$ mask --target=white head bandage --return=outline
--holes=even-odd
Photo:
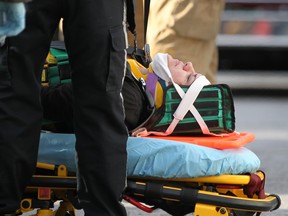
[[[168,54],[166,53],[159,53],[155,55],[153,62],[150,64],[155,74],[161,78],[162,79],[166,81],[166,84],[168,84],[168,82],[173,82],[173,80],[172,76],[168,67]]]
[[[173,79],[170,71],[168,67],[168,53],[159,53],[154,56],[154,61],[150,64],[155,74],[165,81],[167,86],[169,82],[173,82],[172,83],[179,95],[182,99],[179,105],[173,115],[174,118],[172,122],[165,132],[166,134],[170,134],[173,132],[179,121],[183,120],[186,114],[190,111],[197,121],[204,134],[211,134],[208,127],[196,108],[195,109],[194,103],[200,92],[205,85],[209,85],[210,83],[205,76],[201,76],[196,79],[190,86],[186,92],[176,83],[175,83]]]

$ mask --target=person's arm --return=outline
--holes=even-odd
[[[42,86],[41,93],[41,101],[43,109],[43,115],[44,119],[53,121],[58,122],[72,122],[73,120],[73,112],[72,101],[73,103],[72,85],[70,84],[61,84],[59,85],[43,87]]]

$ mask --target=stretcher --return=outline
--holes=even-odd
[[[123,193],[123,199],[145,212],[150,213],[157,209],[161,209],[171,215],[181,216],[192,212],[196,216],[250,216],[265,212],[273,211],[279,208],[281,201],[277,195],[265,193],[265,173],[258,170],[260,166],[259,159],[244,146],[253,141],[254,137],[251,133],[233,133],[233,136],[219,137],[200,137],[178,136],[175,132],[172,136],[152,137],[128,137],[128,148],[127,187]],[[69,145],[76,143],[73,135],[41,133],[40,149],[38,157],[37,170],[27,188],[18,213],[30,212],[37,209],[36,216],[57,216],[76,215],[76,210],[81,208],[77,198],[77,189],[76,170],[74,160],[74,147]],[[234,109],[232,97],[222,97],[225,92],[214,94],[216,91],[213,86],[209,94],[199,99],[199,111],[211,130],[216,125],[217,129],[227,125],[228,132],[234,132]],[[44,78],[48,77],[49,84],[70,82],[69,78],[60,80],[67,77],[57,72],[61,71],[54,66],[62,67],[67,66],[67,53],[63,50],[61,55],[55,52],[54,58],[59,62],[47,68]],[[175,100],[173,91],[170,97],[166,97],[166,105],[168,99]],[[224,98],[228,98],[224,106],[219,101]],[[215,110],[212,109],[211,101],[216,101]],[[144,133],[141,129],[145,129],[142,124],[138,132]],[[228,110],[227,114],[223,113],[223,107]],[[60,203],[58,208],[54,208],[56,202]],[[59,50],[51,50],[52,55],[54,51],[60,52]],[[133,73],[136,69],[131,65]],[[200,105],[204,101],[206,106]],[[213,124],[209,125],[210,119]],[[183,158],[188,159],[183,162]],[[204,106],[204,110],[200,111]]]
[[[128,168],[127,187],[123,194],[123,199],[149,214],[157,209],[161,209],[172,215],[185,215],[189,213],[199,216],[250,216],[279,209],[281,201],[277,195],[265,193],[265,173],[259,170],[259,160],[254,153],[242,146],[234,149],[217,150],[209,147],[196,145],[160,139],[146,138],[134,138],[130,137],[127,145],[128,153]],[[76,209],[82,209],[77,199],[75,164],[70,163],[70,159],[61,157],[70,151],[69,145],[75,141],[74,135],[65,135],[41,134],[39,156],[36,173],[27,187],[18,213],[30,212],[36,209],[36,216],[49,216],[76,215]],[[176,156],[175,161],[179,161],[178,155],[182,153],[197,161],[198,156],[204,160],[211,159],[211,161],[199,168],[194,165],[196,171],[191,173],[182,170],[192,169],[188,166],[194,161],[184,163],[178,167],[170,156],[171,165],[168,163],[163,152],[167,152],[167,156],[172,154],[168,151],[173,151]],[[156,160],[150,161],[149,153],[153,157],[165,162],[161,164]],[[52,149],[53,157],[49,157],[48,149]],[[60,203],[58,209],[53,209],[56,202]],[[141,157],[134,154],[135,149]],[[206,154],[217,155],[213,158]],[[58,152],[62,152],[62,156],[57,156]],[[223,170],[217,171],[217,166]],[[62,142],[64,147],[59,147]],[[68,150],[63,154],[63,149]],[[137,166],[142,168],[137,171]],[[69,157],[75,157],[69,153]],[[156,168],[164,166],[160,170]],[[156,150],[151,153],[151,149]],[[179,152],[174,151],[179,148]]]

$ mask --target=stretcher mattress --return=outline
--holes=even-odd
[[[237,174],[254,172],[260,168],[260,160],[254,153],[245,147],[232,149],[219,150],[202,146],[181,142],[149,138],[139,137],[129,137],[127,145],[128,158],[127,171],[128,176],[154,177],[167,178],[189,178],[205,176],[214,176],[222,174]],[[62,164],[66,165],[69,171],[76,172],[75,157],[75,136],[71,134],[41,133],[40,143],[38,157],[38,162],[54,164],[58,165]]]

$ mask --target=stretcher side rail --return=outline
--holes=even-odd
[[[249,175],[225,175],[223,176],[216,176],[196,178],[197,182],[192,178],[188,184],[192,182],[196,183],[199,182],[200,187],[192,187],[187,185],[187,179],[181,179],[181,181],[170,179],[160,179],[128,177],[127,182],[127,188],[122,196],[129,196],[136,200],[151,199],[152,201],[156,199],[167,200],[177,203],[181,203],[194,209],[195,205],[199,204],[222,207],[229,209],[235,209],[243,211],[260,212],[264,212],[276,210],[280,206],[281,200],[277,195],[268,195],[263,199],[242,197],[234,196],[230,194],[224,194],[217,192],[216,185],[223,184],[223,180],[230,176],[236,179],[239,177],[239,181],[229,183],[232,185],[238,184],[243,186],[249,182]],[[76,192],[77,184],[77,180],[75,175],[68,176],[68,173],[63,164],[59,166],[40,163],[36,166],[43,171],[47,170],[49,174],[47,175],[34,175],[27,188],[27,191],[37,191],[37,188],[47,188],[51,189],[51,193],[55,191],[56,197],[53,199],[62,199],[63,193]],[[75,202],[75,197],[71,196],[67,196],[65,200],[75,205],[75,209],[80,209],[79,203]],[[203,185],[214,185],[213,189],[210,191],[204,189]],[[153,188],[152,195],[147,188]],[[51,170],[55,174],[51,176]],[[61,190],[60,197],[57,196]],[[261,176],[261,172],[257,173]]]
[[[164,200],[173,200],[177,202],[182,202],[186,204],[192,204],[199,203],[225,207],[233,209],[240,209],[244,211],[252,211],[259,212],[272,211],[277,209],[280,205],[280,198],[276,195],[269,195],[264,199],[256,199],[240,197],[236,197],[229,195],[225,195],[214,192],[205,191],[186,187],[181,187],[169,184],[165,184],[162,182],[153,183],[140,181],[135,182],[129,181],[127,183],[127,192],[134,195],[141,197],[147,196],[152,198],[148,188],[152,186],[148,184],[153,184],[154,190],[161,191],[161,194],[157,194],[154,198],[160,198]]]
[[[209,176],[190,178],[169,178],[165,179],[165,181],[170,182],[189,182],[194,183],[192,182],[203,183],[224,184],[230,184],[237,185],[235,184],[242,185],[247,185],[250,181],[250,176],[244,174],[234,175],[222,174],[224,175],[214,176]],[[150,177],[145,177],[144,179],[148,180],[159,181],[163,181],[163,179],[162,178]],[[265,178],[263,172],[259,171],[258,171],[254,174],[257,174],[260,178],[262,180]],[[127,178],[134,180],[141,179],[141,178],[135,176],[131,176]]]
[[[52,189],[54,188],[57,189],[71,189],[76,190],[77,186],[77,181],[76,177],[66,177],[52,176],[34,175],[31,180],[29,184],[28,183],[28,188],[37,187],[48,187]]]

